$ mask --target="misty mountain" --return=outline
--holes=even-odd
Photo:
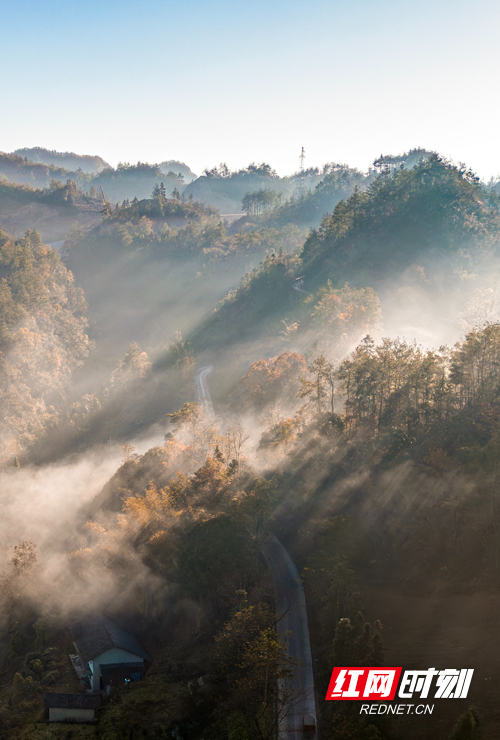
[[[297,258],[275,254],[246,276],[240,285],[189,337],[195,349],[239,347],[237,352],[243,363],[246,357],[245,342],[255,342],[260,338],[269,348],[282,337],[291,348],[311,351],[344,332],[346,343],[359,341],[362,331],[376,334],[376,304],[367,293],[356,295],[356,290],[365,291],[369,287],[377,293],[386,326],[404,328],[422,341],[428,331],[429,317],[434,313],[433,327],[442,335],[453,337],[453,324],[477,288],[477,276],[493,281],[487,255],[497,254],[500,236],[497,199],[471,173],[447,163],[435,154],[408,169],[385,170],[373,179],[365,191],[358,190],[337,205],[332,215],[326,215],[320,228],[310,232]],[[330,340],[321,337],[326,330],[331,333],[335,324],[336,330]],[[243,367],[234,368],[231,383]],[[366,319],[356,324],[360,312]]]
[[[38,147],[17,149],[12,153],[35,163],[39,163],[47,165],[51,165],[71,171],[81,170],[87,173],[97,173],[110,165],[97,155],[80,155],[73,152],[59,152]]]
[[[103,188],[106,198],[114,203],[127,199],[132,200],[135,196],[139,199],[149,198],[155,187],[163,182],[170,197],[174,189],[183,190],[184,181],[177,172],[162,172],[159,165],[138,162],[135,166],[127,163],[119,163],[117,168],[108,167],[104,169],[95,177],[89,181],[88,187],[98,189]]]
[[[421,149],[379,158],[367,174],[338,164],[281,179],[266,165],[232,173],[222,166],[184,187],[175,174],[170,183],[158,165],[121,165],[83,182],[88,195],[73,180],[41,190],[10,182],[0,182],[0,215],[18,222],[50,211],[55,222],[76,217],[60,256],[31,229],[21,238],[0,234],[0,370],[4,417],[0,430],[4,515],[0,521],[6,572],[0,585],[0,735],[39,738],[43,691],[83,690],[67,656],[72,621],[104,613],[136,632],[155,662],[140,682],[111,688],[90,731],[108,737],[276,738],[278,712],[288,701],[279,687],[295,666],[277,636],[274,566],[261,557],[268,531],[284,544],[304,584],[318,696],[324,696],[333,665],[433,665],[472,660],[480,677],[499,675],[494,651],[484,651],[484,640],[495,641],[500,548],[496,524],[500,511],[495,491],[500,433],[500,328],[498,195],[467,169]],[[322,702],[319,708],[323,740],[418,738],[423,733],[405,717],[365,719],[338,702]],[[429,723],[434,737],[485,717],[489,740],[498,736],[497,696],[477,680],[470,696],[478,710],[449,701]],[[196,185],[229,201],[241,192],[246,214],[232,221],[189,191]],[[147,197],[112,198],[120,188],[131,193],[140,186]],[[93,224],[80,218],[93,208]]]
[[[32,228],[33,223],[38,224],[38,230],[44,242],[62,241],[68,236],[73,226],[78,223],[85,229],[101,221],[102,199],[86,196],[76,185],[74,181],[68,180],[64,186],[61,182],[53,181],[50,187],[42,189],[7,181],[0,178],[0,223],[6,231],[17,236]]]
[[[183,162],[176,160],[168,160],[159,163],[158,166],[162,172],[169,174],[171,172],[181,175],[187,185],[198,177],[190,168],[190,167]]]
[[[487,233],[489,246],[498,238],[495,204],[473,176],[433,156],[406,170],[399,166],[372,175],[365,190],[358,190],[339,204],[318,231],[311,231],[301,251],[303,237],[289,225],[276,230],[257,218],[244,219],[229,229],[222,224],[215,213],[195,202],[169,199],[162,195],[116,208],[93,231],[75,233],[66,246],[66,260],[88,296],[94,336],[107,357],[108,372],[132,340],[149,349],[166,345],[178,330],[188,338],[196,355],[223,350],[226,354],[238,347],[238,363],[227,358],[220,393],[225,382],[231,388],[251,362],[254,343],[261,342],[271,352],[276,343],[302,351],[343,339],[341,346],[348,348],[365,334],[380,331],[380,300],[385,322],[391,322],[394,308],[401,299],[400,318],[409,315],[420,304],[421,321],[427,315],[423,308],[442,296],[441,321],[451,321],[473,293],[473,284],[460,278],[459,266],[478,269],[486,244],[482,238]],[[365,176],[339,167],[325,176],[337,194]],[[194,311],[185,313],[178,289],[198,297],[197,274],[213,286]],[[98,274],[116,289],[103,291]],[[425,268],[438,253],[442,257],[429,272]],[[455,299],[444,298],[444,286],[455,293]],[[144,290],[153,298],[153,307],[143,300]],[[238,287],[238,272],[242,270],[246,273]],[[471,251],[471,244],[477,243],[477,254]],[[222,280],[213,281],[216,271]],[[373,286],[379,295],[368,292]]]
[[[355,188],[362,190],[366,189],[373,178],[373,174],[366,175],[358,170],[349,168],[345,165],[332,165],[324,166],[322,173],[322,179],[312,188],[307,176],[300,180],[300,186],[298,192],[282,204],[275,204],[275,208],[264,218],[269,225],[277,225],[287,223],[292,223],[309,228],[319,226],[324,216],[332,211],[339,201],[347,199],[353,192]]]
[[[435,154],[408,169],[385,170],[373,181],[365,192],[357,192],[338,204],[333,213],[324,218],[319,229],[312,232],[304,245],[302,256],[304,273],[309,284],[318,284],[328,277],[337,282],[347,280],[359,283],[368,280],[374,286],[401,272],[414,262],[424,265],[440,256],[465,262],[477,256],[478,249],[497,249],[499,233],[498,201],[469,170],[449,164],[442,158]]]
[[[64,402],[72,372],[88,354],[90,345],[87,333],[86,306],[81,289],[75,287],[72,274],[63,266],[55,250],[44,246],[38,232],[30,231],[21,240],[15,240],[0,229],[0,349],[1,403],[3,411],[0,429],[0,460],[6,461],[21,453],[54,422]]]
[[[220,372],[213,378],[214,396],[219,404],[255,359],[255,351],[274,355],[279,347],[307,353],[328,349],[340,357],[368,333],[380,336],[383,323],[421,320],[409,330],[421,337],[429,311],[439,304],[440,328],[448,337],[460,311],[474,295],[475,283],[462,278],[463,260],[469,269],[481,270],[485,252],[499,239],[495,204],[474,176],[433,156],[409,169],[386,169],[374,178],[365,191],[357,191],[339,205],[307,239],[289,225],[280,229],[257,227],[249,218],[227,230],[213,211],[194,201],[158,197],[130,203],[109,211],[103,222],[90,231],[75,231],[65,246],[65,260],[86,292],[91,320],[91,335],[99,347],[87,368],[105,381],[133,340],[146,350],[153,362],[152,374],[165,372],[172,363],[171,351],[161,352],[181,332],[198,362],[210,363],[215,353],[224,358]],[[154,423],[168,410],[168,402],[151,408],[152,416],[143,415],[143,424]],[[184,308],[188,296],[190,311]]]
[[[10,181],[36,188],[50,188],[52,180],[64,182],[70,179],[76,182],[77,186],[94,198],[99,193],[102,186],[106,199],[114,203],[127,199],[131,200],[135,197],[141,199],[150,197],[154,188],[164,182],[170,196],[175,188],[181,192],[185,184],[182,174],[184,164],[174,171],[170,170],[163,172],[159,166],[139,162],[135,165],[120,162],[116,168],[108,166],[103,160],[94,163],[95,167],[86,171],[81,168],[82,162],[76,161],[79,169],[71,171],[58,164],[35,162],[15,154],[0,154],[0,174]],[[192,174],[188,167],[186,171],[189,178]]]
[[[339,200],[349,197],[355,188],[365,189],[377,171],[373,170],[368,175],[344,165],[330,163],[321,168],[313,167],[305,169],[287,177],[280,177],[267,165],[251,165],[238,171],[232,172],[224,165],[208,170],[186,188],[186,194],[192,194],[196,199],[216,207],[223,213],[238,213],[245,211],[249,217],[268,226],[279,227],[288,224],[294,224],[303,228],[318,226],[323,216],[334,209]]]
[[[211,311],[231,288],[236,288],[241,275],[256,266],[265,255],[281,250],[298,251],[305,235],[295,227],[285,227],[281,230],[256,228],[250,224],[235,233],[226,227],[215,210],[193,200],[170,199],[159,193],[157,197],[132,202],[110,210],[101,223],[90,230],[74,231],[64,247],[65,262],[73,271],[79,284],[83,286],[89,305],[95,337],[101,350],[116,363],[132,340],[147,348],[162,346],[173,340],[176,331],[189,332]],[[113,368],[108,366],[108,376]]]
[[[0,175],[3,175],[7,180],[37,188],[49,188],[52,180],[65,181],[69,179],[77,180],[80,185],[85,179],[84,173],[70,172],[62,167],[50,164],[35,163],[23,157],[13,154],[0,153]]]
[[[237,172],[232,172],[223,164],[210,170],[205,170],[203,175],[186,187],[186,194],[191,195],[197,200],[213,206],[223,213],[242,213],[241,202],[246,193],[264,186],[272,190],[279,188],[279,179],[269,165],[252,165],[248,168]]]
[[[252,163],[247,167],[233,172],[224,164],[204,171],[203,175],[186,187],[185,194],[192,195],[197,200],[213,206],[225,214],[233,213],[237,214],[243,211],[242,202],[246,195],[256,191],[272,193],[275,198],[274,204],[278,204],[293,195],[316,185],[321,179],[321,171],[317,168],[308,169],[301,174],[297,173],[293,176],[280,178],[270,165],[263,163],[259,165]]]

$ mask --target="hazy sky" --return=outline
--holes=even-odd
[[[421,145],[468,164],[485,179],[500,172],[500,147],[498,141],[500,58],[500,3],[496,0],[317,0],[298,2],[294,0],[232,0],[133,0],[0,0],[2,41],[0,150],[10,151],[26,145],[101,155],[110,162],[160,161],[171,158],[184,160],[197,172],[225,160],[232,169],[254,161],[271,163],[282,175],[296,170],[301,147],[306,148],[307,166],[336,160],[365,169],[379,154],[398,153]]]

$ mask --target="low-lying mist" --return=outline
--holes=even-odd
[[[85,509],[113,474],[119,464],[121,449],[102,447],[51,465],[40,467],[9,468],[0,472],[0,483],[2,515],[0,526],[0,535],[2,567],[13,557],[13,547],[24,540],[37,545],[39,571],[37,577],[37,593],[50,611],[58,610],[69,612],[84,608],[99,608],[99,598],[103,598],[109,585],[95,584],[98,592],[92,596],[91,583],[87,593],[79,593],[70,574],[68,554],[77,547],[81,537],[81,529],[85,522]],[[94,597],[96,602],[91,606]]]
[[[496,587],[500,573],[499,515],[497,473],[500,444],[500,270],[496,200],[470,173],[428,153],[413,166],[372,172],[361,190],[352,191],[307,235],[292,219],[307,197],[279,206],[271,227],[271,211],[260,212],[256,192],[247,216],[226,226],[204,205],[163,194],[102,211],[102,222],[88,230],[73,230],[62,252],[65,266],[33,231],[20,241],[0,235],[9,290],[1,293],[7,319],[0,327],[5,414],[0,493],[0,558],[3,588],[16,615],[24,612],[25,633],[9,643],[18,616],[5,615],[4,643],[12,646],[16,670],[28,672],[36,617],[51,616],[63,631],[72,618],[106,613],[126,617],[153,646],[157,663],[150,680],[175,683],[184,703],[171,712],[186,738],[201,736],[180,718],[196,713],[204,729],[214,720],[211,686],[232,696],[219,662],[220,635],[236,621],[274,612],[271,582],[259,549],[266,532],[276,534],[289,550],[304,579],[321,692],[334,659],[336,630],[348,621],[372,637],[381,613],[388,626],[384,635],[393,664],[435,662],[425,645],[437,646],[440,622],[427,638],[416,614],[429,616],[428,606],[405,613],[402,595],[446,604],[478,598]],[[391,603],[401,622],[411,621],[424,646],[417,657],[386,604]],[[331,708],[324,711],[325,738],[335,736]],[[479,638],[468,634],[462,658],[468,659]],[[186,655],[179,658],[173,645],[182,633]],[[450,666],[454,647],[446,642],[441,657]],[[228,179],[224,172],[215,170],[211,179]],[[491,664],[478,657],[478,673]]]

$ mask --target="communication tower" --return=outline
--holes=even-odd
[[[303,196],[305,192],[304,171],[305,150],[303,146],[301,149],[301,153],[299,157],[300,162],[298,183],[297,188],[294,195],[297,199]]]

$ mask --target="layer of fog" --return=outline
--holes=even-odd
[[[60,578],[62,570],[66,570],[68,554],[77,540],[78,528],[82,524],[81,513],[116,470],[120,458],[121,448],[102,447],[75,458],[42,467],[8,468],[0,471],[0,563],[4,568],[12,556],[14,546],[23,541],[33,542],[37,547],[42,568],[40,578],[51,580]]]
[[[6,564],[12,552],[11,548],[21,540],[34,541],[38,546],[41,566],[40,577],[44,583],[58,584],[64,589],[59,606],[70,597],[75,605],[103,607],[117,588],[110,570],[104,579],[102,569],[84,594],[72,591],[68,555],[81,544],[85,505],[90,503],[119,467],[121,450],[115,445],[90,450],[76,457],[41,467],[11,468],[0,473],[0,560]],[[108,370],[131,341],[154,343],[153,351],[172,340],[179,328],[187,338],[241,275],[240,262],[225,272],[190,280],[189,275],[195,268],[195,261],[182,265],[171,263],[144,265],[139,275],[127,276],[118,294],[115,283],[125,265],[111,265],[96,276],[87,297],[91,305],[100,302],[100,315],[107,316],[106,324],[93,331],[104,349],[109,342]],[[497,265],[489,261],[476,273],[456,272],[448,287],[433,292],[428,276],[433,269],[414,266],[398,277],[392,276],[378,291],[383,310],[383,325],[378,336],[401,337],[430,349],[458,341],[467,331],[498,320],[500,315],[496,276],[500,271]],[[301,338],[297,345],[285,344],[277,337],[267,337],[235,344],[213,354],[208,350],[196,359],[197,367],[213,363],[215,370],[207,379],[221,427],[227,426],[226,409],[221,403],[227,391],[238,392],[237,383],[227,387],[224,369],[236,366],[241,377],[255,360],[273,357],[288,349],[306,354],[309,361],[314,358],[314,347],[335,351],[324,336],[319,343],[313,332]],[[257,463],[256,452],[260,437],[271,417],[258,419],[246,411],[234,414],[231,423],[240,423],[249,437],[246,452],[259,473],[269,470],[273,462]],[[162,444],[164,431],[154,419],[138,440],[132,440],[140,454],[152,446]],[[363,478],[362,474],[334,491],[325,506],[324,515],[334,512],[345,495],[358,488]],[[102,367],[92,368],[92,356],[77,379],[76,388],[79,392],[102,380]],[[334,358],[339,361],[351,351],[360,337]],[[150,575],[137,563],[137,572],[147,579]],[[321,482],[320,468],[317,477],[311,479],[311,487]],[[194,402],[196,389],[193,383],[193,397],[184,400]],[[437,273],[443,268],[436,264]]]
[[[134,341],[154,359],[170,343],[174,341],[179,331],[185,340],[226,295],[228,291],[237,287],[242,275],[251,270],[258,261],[236,259],[214,268],[209,276],[202,272],[200,262],[194,259],[186,262],[171,260],[140,262],[135,270],[130,271],[130,258],[124,256],[115,263],[106,265],[82,282],[89,307],[90,333],[97,347],[74,377],[74,383],[79,394],[94,390],[107,383],[111,374],[125,354],[130,344]]]
[[[483,260],[471,273],[464,269],[457,269],[447,274],[442,272],[439,264],[424,268],[417,265],[412,266],[397,280],[388,280],[378,291],[382,306],[383,318],[383,336],[398,337],[421,344],[425,349],[437,349],[442,345],[452,346],[463,338],[469,331],[480,330],[488,324],[500,321],[500,265],[497,259]],[[434,268],[440,277],[432,277]]]
[[[73,616],[87,612],[99,612],[115,608],[122,598],[126,601],[127,589],[134,589],[138,583],[153,585],[156,580],[132,551],[128,552],[127,584],[123,584],[123,573],[119,575],[107,565],[101,553],[90,550],[91,534],[87,527],[88,507],[123,462],[124,458],[121,445],[96,447],[82,455],[74,455],[55,464],[39,467],[7,468],[0,472],[0,573],[9,574],[9,563],[14,553],[14,547],[24,542],[36,544],[37,562],[35,572],[35,582],[30,591],[44,614]],[[141,454],[164,441],[163,436],[146,436],[133,440],[135,453]],[[72,554],[80,550],[84,557],[72,561]],[[121,544],[115,542],[116,550],[120,551]]]

